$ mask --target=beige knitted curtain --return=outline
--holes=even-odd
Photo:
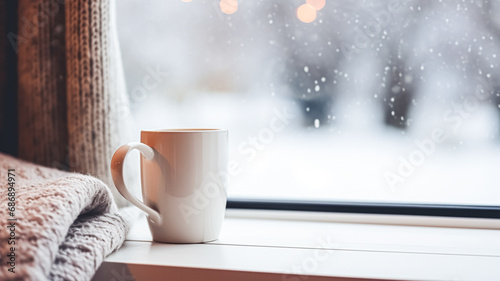
[[[118,45],[114,23],[113,0],[20,0],[18,8],[18,33],[16,38],[18,51],[18,108],[19,130],[19,157],[43,165],[91,174],[111,185],[109,162],[115,149],[128,139],[127,119],[129,114]]]

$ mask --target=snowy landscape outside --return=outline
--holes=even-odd
[[[233,8],[236,0],[148,1],[119,0],[117,4],[118,31],[131,107],[137,130],[156,128],[225,128],[229,130],[232,174],[229,192],[230,198],[249,198],[352,201],[500,205],[500,16],[500,1],[457,0],[428,1],[328,0],[309,24],[300,20],[297,9],[307,1],[251,0],[237,2],[237,10],[229,15],[224,12],[224,3]]]

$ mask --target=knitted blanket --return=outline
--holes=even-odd
[[[136,212],[130,208],[118,210],[107,186],[99,180],[90,176],[66,172],[31,164],[0,153],[0,280],[90,280],[107,255],[122,245]]]

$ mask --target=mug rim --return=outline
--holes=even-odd
[[[205,128],[178,128],[176,129],[147,129],[141,130],[141,133],[192,133],[209,133],[222,132],[227,131],[227,129],[223,129]]]

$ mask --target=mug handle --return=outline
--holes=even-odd
[[[137,142],[132,142],[121,146],[121,147],[116,150],[112,158],[111,163],[111,170],[112,178],[116,188],[123,197],[137,207],[146,213],[152,221],[156,224],[161,224],[161,217],[159,213],[146,205],[140,201],[134,196],[129,192],[124,182],[123,175],[123,166],[125,157],[128,153],[134,149],[136,149],[148,160],[153,160],[155,152],[152,148],[145,144]]]

